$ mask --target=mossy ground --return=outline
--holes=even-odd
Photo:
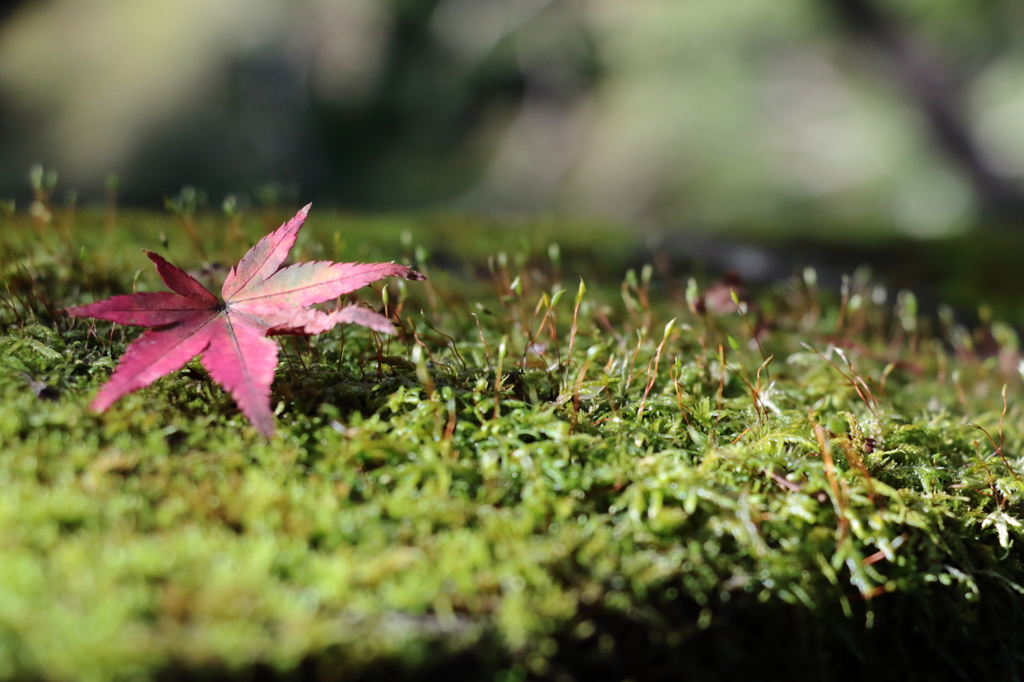
[[[865,674],[877,679],[1014,679],[1024,663],[1023,484],[1021,384],[1016,336],[1010,327],[986,320],[971,331],[946,315],[919,315],[913,300],[863,276],[850,279],[845,297],[819,291],[812,277],[787,279],[756,294],[746,315],[700,313],[694,286],[666,271],[625,272],[634,244],[615,230],[544,222],[496,225],[470,219],[345,217],[312,211],[295,259],[406,260],[428,273],[427,283],[391,282],[385,303],[401,330],[388,340],[351,326],[310,340],[286,341],[273,392],[279,431],[270,442],[260,438],[196,361],[97,416],[85,408],[137,331],[58,316],[59,308],[161,284],[138,249],[150,248],[213,282],[257,239],[285,216],[272,212],[240,221],[141,214],[60,216],[46,225],[15,215],[0,220],[0,678],[83,680],[271,675],[318,678],[448,677],[474,679],[844,679]],[[380,308],[381,287],[358,296]]]

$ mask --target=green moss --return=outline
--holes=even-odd
[[[602,230],[560,234],[561,252],[548,251],[556,224],[526,224],[496,232],[467,218],[448,225],[430,217],[379,220],[324,216],[312,221],[298,258],[416,259],[432,278],[425,284],[391,283],[387,302],[404,329],[387,341],[357,327],[284,346],[274,390],[279,432],[269,443],[258,436],[197,362],[95,415],[85,408],[135,333],[124,328],[59,318],[56,309],[116,293],[159,288],[137,248],[160,249],[159,234],[181,234],[172,219],[137,213],[112,230],[86,214],[67,232],[6,222],[0,263],[0,678],[99,680],[260,670],[331,677],[454,674],[492,679],[649,677],[669,673],[703,679],[743,676],[819,679],[858,667],[881,679],[1015,677],[1024,633],[1020,458],[1023,425],[1014,336],[983,352],[955,325],[929,336],[927,319],[871,301],[872,283],[858,279],[845,306],[802,281],[785,281],[759,295],[759,313],[704,317],[688,310],[682,282],[623,273],[627,239]],[[247,240],[212,237],[201,244],[211,261],[234,262]],[[199,247],[172,238],[171,254],[184,265],[200,263]],[[588,280],[585,296],[554,295],[581,274]],[[212,217],[203,235],[231,234]],[[379,290],[360,297],[381,306]],[[760,348],[750,336],[760,317]]]

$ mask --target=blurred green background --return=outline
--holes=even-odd
[[[56,204],[73,188],[80,202],[100,201],[115,185],[122,204],[157,207],[186,183],[203,189],[213,206],[229,193],[252,203],[267,193],[357,210],[453,209],[489,213],[547,213],[595,217],[627,225],[678,229],[865,236],[941,237],[962,234],[977,224],[1024,225],[1024,4],[1007,0],[323,0],[132,0],[53,0],[6,4],[0,22],[0,197],[28,203],[27,169],[35,162],[60,172]]]

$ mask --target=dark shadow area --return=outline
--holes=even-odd
[[[160,682],[198,682],[231,678],[253,682],[357,680],[361,682],[414,682],[445,679],[482,682],[497,679],[617,682],[623,680],[691,680],[701,682],[744,680],[759,682],[853,680],[1020,680],[1024,654],[1024,601],[1004,586],[991,582],[980,586],[980,598],[971,604],[951,588],[938,586],[912,594],[899,593],[852,604],[853,614],[847,618],[836,606],[834,611],[813,613],[804,608],[737,595],[725,603],[713,604],[714,616],[700,628],[701,608],[690,600],[655,597],[656,604],[622,613],[595,606],[580,613],[576,621],[553,635],[558,652],[548,658],[543,670],[528,671],[522,653],[512,654],[487,635],[467,650],[452,653],[441,639],[419,649],[423,663],[413,666],[398,660],[376,662],[355,672],[352,664],[359,652],[334,651],[304,662],[294,670],[283,673],[264,666],[236,673],[171,666],[156,678]]]

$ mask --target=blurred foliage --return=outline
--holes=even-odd
[[[359,208],[383,209],[451,203],[490,211],[548,210],[694,228],[747,225],[767,233],[839,229],[855,235],[876,227],[918,238],[961,233],[979,221],[1013,225],[1023,215],[1020,182],[1024,169],[1024,17],[1018,3],[914,0],[746,0],[728,3],[594,0],[395,0],[391,2],[310,0],[284,8],[272,1],[95,3],[84,16],[72,0],[27,4],[9,16],[0,34],[0,112],[6,124],[0,133],[0,194],[21,195],[24,168],[41,159],[57,166],[86,197],[102,197],[108,172],[118,171],[122,201],[157,204],[167,188],[195,182],[215,195],[251,195],[268,182],[302,186],[304,196]]]

